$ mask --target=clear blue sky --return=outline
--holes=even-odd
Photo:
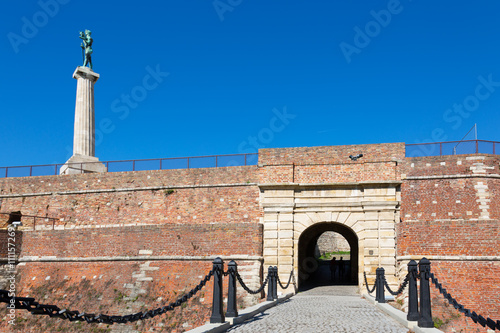
[[[102,160],[132,159],[223,154],[256,151],[255,147],[284,147],[396,142],[410,143],[460,139],[477,122],[480,139],[497,140],[500,121],[500,2],[492,0],[476,1],[366,1],[342,0],[328,1],[252,0],[188,1],[152,0],[132,1],[25,0],[4,2],[0,17],[0,59],[2,63],[0,137],[0,166],[61,163],[68,159],[72,148],[76,83],[71,74],[82,62],[78,31],[92,29],[94,70],[102,76],[95,86],[97,140],[96,155]],[[159,72],[156,81],[150,72]],[[122,98],[130,95],[128,105]]]

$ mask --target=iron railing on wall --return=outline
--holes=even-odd
[[[18,219],[22,224],[21,231],[28,230],[55,230],[58,225],[62,227],[67,226],[63,219],[48,217],[29,215],[20,215]],[[0,212],[0,228],[8,224],[8,222],[10,219],[11,213]]]
[[[460,141],[452,141],[428,143],[406,144],[406,157],[436,156],[449,155],[476,154],[494,154],[492,155],[500,154],[500,142],[483,140],[462,140]]]
[[[187,157],[149,159],[141,159],[113,161],[95,162],[100,164],[103,163],[109,172],[143,171],[150,170],[183,169],[203,168],[222,167],[237,166],[256,165],[258,160],[258,153],[250,153],[248,154],[238,154],[216,155]],[[0,167],[0,178],[13,177],[43,176],[54,175],[58,175],[63,164],[48,164],[44,165],[12,166],[4,167]],[[85,165],[91,165],[92,161],[83,163],[71,163],[71,169],[83,169]]]
[[[97,163],[103,163],[106,167],[108,172],[120,172],[154,170],[204,168],[238,166],[256,165],[258,161],[258,153],[251,153],[247,154],[234,154],[168,158],[127,160],[96,162]],[[406,144],[406,157],[438,156],[447,155],[476,154],[491,154],[495,155],[500,154],[500,142],[483,140],[462,140],[460,141],[454,141],[427,143]],[[11,166],[0,167],[0,178],[38,176],[58,175],[61,168],[66,164],[48,164],[44,165]],[[72,169],[83,169],[85,165],[89,165],[93,162],[86,162],[84,163],[71,163]]]

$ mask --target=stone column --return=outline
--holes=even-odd
[[[94,84],[99,79],[99,75],[86,67],[78,67],[73,74],[73,78],[77,79],[77,92],[75,110],[74,135],[73,152],[74,155],[95,156],[95,121],[94,98]]]
[[[60,170],[60,174],[72,174],[94,172],[107,172],[106,167],[95,156],[95,120],[94,97],[94,84],[99,78],[99,74],[86,67],[78,66],[73,75],[73,78],[77,79],[77,90],[75,111],[73,155]]]

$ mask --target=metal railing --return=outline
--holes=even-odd
[[[23,225],[20,230],[37,230],[37,221],[39,221],[38,225],[40,230],[43,229],[48,229],[55,230],[56,222],[61,220],[60,219],[51,217],[36,216],[30,215],[26,215],[22,214],[19,220]],[[12,213],[6,213],[0,212],[0,221],[4,220],[8,221]],[[30,228],[27,227],[30,226]],[[31,227],[32,224],[32,229]]]
[[[258,153],[250,153],[246,154],[234,154],[168,158],[124,160],[97,162],[94,163],[104,164],[109,172],[120,172],[154,170],[181,169],[206,168],[237,166],[256,165],[258,161]],[[406,157],[440,156],[445,155],[476,154],[491,154],[495,155],[500,154],[500,142],[484,140],[463,140],[459,141],[454,141],[427,143],[405,144],[406,152]],[[95,162],[83,162],[85,163],[55,164],[0,167],[0,178],[38,176],[59,175],[61,167],[70,165],[71,169],[82,170]]]
[[[460,141],[453,141],[429,143],[405,144],[406,152],[406,157],[440,156],[445,155],[477,154],[494,154],[492,155],[500,154],[500,142],[483,140],[464,140]]]
[[[258,153],[249,153],[247,154],[238,154],[216,155],[188,157],[125,160],[97,162],[94,163],[104,164],[109,172],[143,171],[148,170],[185,169],[239,166],[256,165],[258,160]],[[0,178],[15,177],[41,176],[58,175],[61,168],[65,165],[70,165],[72,169],[81,170],[86,166],[93,164],[94,162],[85,162],[83,163],[57,164],[0,167]]]

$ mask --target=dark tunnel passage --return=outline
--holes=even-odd
[[[304,231],[299,238],[298,249],[299,282],[298,283],[300,290],[306,290],[317,286],[328,285],[358,285],[358,256],[359,252],[358,247],[358,238],[354,231],[345,225],[335,222],[324,222],[315,224]],[[350,253],[330,254],[330,256],[335,256],[336,260],[332,261],[329,257],[324,255],[318,256],[318,240],[323,233],[331,231],[339,234],[348,242],[350,249]],[[339,257],[343,257],[342,262]]]

